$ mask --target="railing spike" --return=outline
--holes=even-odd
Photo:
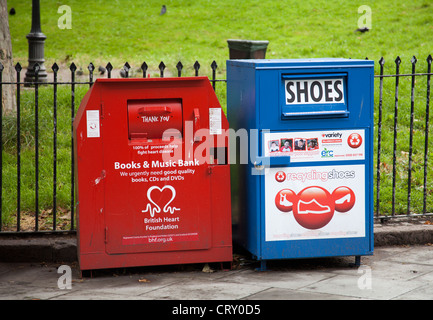
[[[181,77],[181,72],[183,68],[183,65],[180,60],[176,65],[176,67],[178,71],[178,77]]]
[[[396,59],[395,58],[395,63],[398,65],[400,65],[401,61],[401,59],[398,55]]]
[[[77,69],[76,65],[73,63],[70,65],[70,70],[73,72],[75,72]]]

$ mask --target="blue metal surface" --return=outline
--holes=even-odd
[[[337,256],[352,256],[369,255],[373,253],[373,90],[374,62],[367,60],[337,59],[315,59],[287,60],[227,60],[227,111],[230,127],[238,131],[245,129],[249,132],[250,147],[247,151],[239,145],[235,146],[237,152],[247,152],[248,163],[232,163],[232,207],[234,240],[244,247],[260,260]],[[258,132],[258,139],[253,139],[253,132]],[[320,216],[322,220],[314,220]]]

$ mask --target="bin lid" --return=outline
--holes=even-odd
[[[250,65],[259,69],[273,69],[277,68],[281,69],[290,68],[296,68],[327,67],[327,68],[332,67],[370,67],[374,66],[374,60],[355,59],[339,58],[311,58],[307,59],[259,59],[229,60],[226,62],[235,65]]]
[[[269,41],[265,40],[251,40],[233,39],[229,39],[227,40],[229,48],[232,49],[244,51],[254,51],[259,50],[266,49],[269,43]]]

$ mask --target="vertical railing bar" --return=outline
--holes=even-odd
[[[211,65],[212,73],[212,85],[214,92],[216,89],[216,70],[218,66],[217,65],[216,61],[214,60]]]
[[[95,68],[92,62],[90,62],[88,66],[89,74],[89,88],[91,88],[93,84],[93,72],[95,69]]]
[[[181,62],[182,61],[179,61],[176,66],[176,67],[178,71],[178,77],[181,77],[183,66]]]
[[[0,61],[0,231],[1,233],[3,221],[2,220],[2,215],[3,195],[2,191],[3,187],[3,155],[2,157],[3,151],[3,106],[2,108],[3,102],[2,104],[3,98],[3,88],[2,79],[4,66]]]
[[[148,67],[146,62],[144,61],[141,66],[143,77],[144,78],[146,78],[146,75]]]
[[[20,102],[20,90],[21,84],[20,73],[22,69],[21,65],[18,62],[15,67],[16,72],[17,86],[16,100],[17,108],[17,120],[16,118],[17,124],[17,232],[19,232],[21,228],[20,229],[21,211],[21,148],[20,123],[21,119]]]
[[[164,70],[166,66],[165,65],[162,60],[161,63],[160,62],[158,69],[159,67],[160,73],[160,77],[163,78],[164,76]]]
[[[35,111],[34,109],[35,115],[35,231],[38,231],[39,227],[39,87],[38,83],[39,71],[40,67],[38,63],[34,64],[35,82]]]
[[[54,80],[53,89],[53,207],[52,211],[53,219],[53,229],[55,232],[57,225],[56,217],[57,215],[57,73],[59,69],[57,64],[55,62],[52,67]]]
[[[426,116],[425,129],[425,133],[424,168],[424,173],[423,194],[423,214],[427,214],[427,184],[428,150],[429,127],[429,118],[430,110],[429,112],[430,98],[430,80],[431,66],[433,58],[430,54],[427,58],[428,67],[427,74],[428,72],[427,78],[427,82],[426,105]]]
[[[74,228],[74,208],[75,204],[74,197],[74,189],[75,185],[74,176],[74,149],[73,126],[73,122],[75,114],[75,74],[76,68],[75,64],[71,64],[70,71],[71,69],[71,200],[71,230],[75,229]]]
[[[398,56],[395,61],[396,67],[396,75],[395,92],[394,125],[394,130],[393,153],[393,169],[392,192],[392,216],[396,215],[395,214],[395,201],[396,193],[395,195],[396,179],[396,158],[397,138],[397,134],[398,112],[398,98],[399,76],[399,66],[401,62],[401,60],[399,56]]]
[[[126,62],[123,67],[123,69],[125,73],[125,78],[128,78],[129,76],[129,71],[131,68],[128,62]]]
[[[381,144],[382,122],[382,115],[383,93],[383,77],[380,77],[380,88],[379,95],[378,118],[378,140],[377,163],[376,186],[376,215],[379,216],[380,210],[380,182],[381,150]],[[380,68],[380,75],[383,75],[385,61],[383,57],[379,60]]]
[[[411,98],[410,121],[410,127],[409,148],[408,171],[408,185],[407,208],[407,215],[410,215],[411,197],[411,190],[412,168],[412,164],[413,142],[413,133],[414,111],[414,99],[415,77],[415,67],[417,60],[415,56],[413,56],[411,60],[412,65]]]
[[[199,73],[200,65],[198,61],[195,61],[194,66],[193,66],[195,70],[195,76],[198,77]]]
[[[110,62],[108,62],[106,66],[107,74],[107,78],[111,78],[111,76],[112,66]]]

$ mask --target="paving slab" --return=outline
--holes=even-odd
[[[71,267],[71,289],[60,289],[59,280],[63,273],[58,273],[60,263],[0,263],[0,300],[27,300],[32,299],[55,300],[130,300],[199,301],[212,301],[227,300],[231,301],[286,300],[404,300],[408,299],[421,300],[433,300],[433,247],[429,245],[378,247],[373,256],[363,257],[361,267],[351,267],[349,263],[354,257],[343,257],[316,259],[280,260],[268,262],[268,270],[263,272],[255,270],[258,264],[248,260],[231,270],[221,270],[212,266],[212,272],[203,272],[203,264],[172,266],[157,266],[137,268],[113,269],[95,271],[91,277],[82,277],[77,265],[73,263],[64,265]]]

